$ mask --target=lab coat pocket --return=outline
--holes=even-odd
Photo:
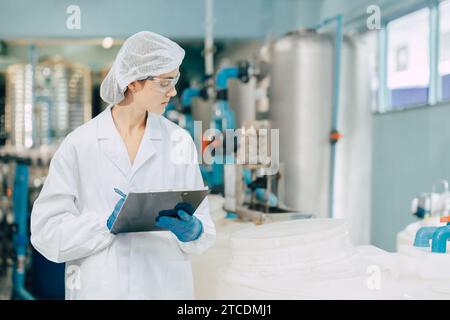
[[[165,299],[194,299],[193,282],[193,278],[191,264],[189,260],[171,260],[167,262],[166,268],[165,295]]]

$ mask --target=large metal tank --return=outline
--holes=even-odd
[[[279,129],[280,139],[280,162],[284,163],[285,173],[284,179],[285,183],[284,203],[289,207],[312,213],[319,217],[326,217],[328,213],[330,150],[329,134],[331,128],[333,69],[333,42],[331,37],[319,34],[310,30],[297,30],[275,41],[272,47],[271,56],[271,86],[269,90],[270,102],[269,118],[272,122],[272,128]]]
[[[56,57],[40,61],[36,66],[34,72],[31,64],[15,64],[8,67],[6,74],[6,88],[5,125],[8,136],[7,144],[19,147],[29,148],[44,145],[48,145],[59,142],[71,131],[91,118],[91,86],[90,69],[83,65],[72,63]]]

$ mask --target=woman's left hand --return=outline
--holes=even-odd
[[[173,215],[168,215],[160,214],[156,219],[156,226],[167,229],[175,234],[178,239],[183,242],[187,242],[195,240],[199,238],[203,230],[202,222],[192,214],[192,215],[187,212],[183,209],[178,209],[178,211],[174,211],[178,216],[180,218],[173,217]]]

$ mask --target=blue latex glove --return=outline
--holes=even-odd
[[[125,201],[126,196],[123,192],[116,188],[114,188],[114,191],[120,195],[121,197],[117,203],[116,204],[113,211],[109,217],[107,221],[107,226],[110,231],[112,227],[117,217],[117,216],[121,209]]]
[[[203,231],[203,229],[201,221],[193,215],[194,210],[191,205],[187,203],[181,202],[176,205],[174,209],[168,210],[162,210],[159,215],[156,219],[156,226],[167,229],[173,233],[179,240],[183,242],[187,242],[192,241],[198,239]]]
[[[194,211],[195,211],[192,206],[188,203],[184,202],[179,202],[173,209],[165,210],[163,210],[159,212],[159,216],[156,219],[157,222],[161,216],[167,216],[180,219],[179,215],[178,214],[178,210],[183,210],[191,215],[193,215]]]

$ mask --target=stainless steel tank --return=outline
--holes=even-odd
[[[32,93],[32,68],[31,64],[15,64],[7,67],[6,78],[5,129],[7,136],[7,144],[22,146],[31,147],[33,142],[33,135],[32,106],[33,102]]]
[[[271,86],[269,90],[270,103],[269,118],[272,123],[272,128],[279,129],[280,139],[280,162],[284,163],[285,173],[285,189],[284,202],[288,207],[312,213],[319,217],[327,217],[328,211],[330,148],[329,135],[331,128],[333,69],[333,43],[332,38],[309,30],[298,30],[276,40],[271,49],[271,67],[270,76]]]
[[[256,119],[255,101],[256,97],[256,80],[254,77],[250,77],[249,81],[246,84],[239,80],[234,80],[229,82],[228,98],[229,104],[235,113],[236,121],[236,128],[242,127],[245,122],[252,121]]]
[[[90,69],[86,66],[69,62],[56,57],[41,61],[36,65],[33,78],[33,70],[31,64],[17,64],[9,66],[6,73],[6,88],[5,125],[8,136],[7,145],[29,148],[42,145],[47,145],[61,141],[68,133],[91,118],[91,86]]]

